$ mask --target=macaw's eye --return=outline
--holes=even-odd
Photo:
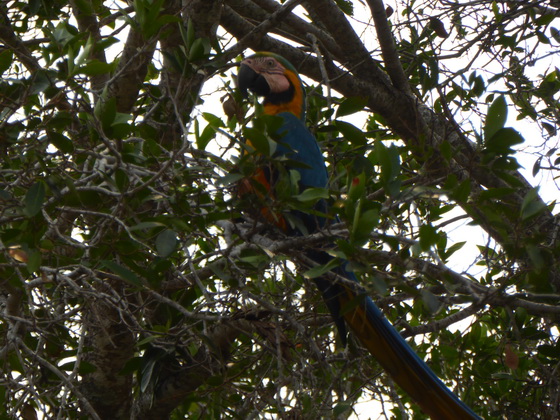
[[[274,67],[275,65],[275,61],[272,59],[267,60],[267,63],[266,63],[268,67]]]

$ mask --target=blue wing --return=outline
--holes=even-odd
[[[457,420],[476,419],[480,418],[455,396],[419,357],[383,315],[371,298],[359,287],[356,276],[345,268],[346,261],[333,272],[349,281],[338,281],[330,276],[318,277],[315,281],[334,319],[343,340],[346,341],[346,324],[350,327],[354,334],[398,384],[413,398],[432,419],[449,419]],[[300,183],[302,188],[317,187],[327,188],[328,177],[324,159],[316,140],[301,120],[291,113],[285,112],[277,114],[285,120],[278,133],[281,138],[276,153],[302,164],[294,167],[300,173]],[[307,256],[321,265],[333,260],[330,255],[322,251],[309,251]],[[324,219],[317,223],[316,218],[302,219],[311,233],[324,224]],[[326,202],[321,204],[326,211]]]
[[[276,152],[276,155],[284,155],[293,160],[301,163],[305,165],[304,167],[296,167],[300,175],[300,183],[303,188],[315,187],[326,188],[328,184],[328,176],[324,159],[316,140],[299,118],[293,114],[288,112],[283,112],[277,115],[282,117],[284,121],[278,132],[280,138]]]

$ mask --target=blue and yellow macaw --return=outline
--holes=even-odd
[[[382,314],[371,298],[363,296],[358,287],[351,287],[358,282],[355,275],[342,266],[333,270],[336,275],[343,277],[344,281],[338,281],[331,276],[320,277],[315,280],[333,317],[343,341],[346,341],[346,325],[392,377],[396,383],[412,397],[425,413],[433,419],[454,420],[479,419],[477,415],[453,394],[418,356]],[[263,107],[265,114],[280,116],[284,122],[277,132],[279,139],[275,155],[287,156],[288,169],[296,169],[300,174],[299,186],[301,191],[311,187],[327,188],[328,177],[323,155],[316,140],[305,125],[305,91],[301,80],[294,66],[282,57],[271,52],[258,52],[242,61],[238,75],[239,88],[245,97],[250,89],[255,95],[264,97]],[[320,201],[314,215],[303,215],[303,223],[309,232],[318,231],[325,223],[325,218],[319,215],[326,213],[326,202]],[[274,181],[270,173],[262,170],[253,177],[252,182],[258,182],[268,191],[273,194]],[[325,251],[313,251],[306,255],[321,265],[333,259]],[[290,234],[294,232],[281,217],[265,211],[265,216]],[[247,182],[243,189],[245,194],[251,188]]]

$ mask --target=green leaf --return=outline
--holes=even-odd
[[[130,174],[120,168],[115,171],[114,176],[114,180],[116,185],[119,190],[119,191],[123,192],[127,189],[130,184],[129,175]]]
[[[2,74],[7,70],[9,69],[13,61],[13,53],[11,49],[6,49],[1,52],[0,53],[0,74]]]
[[[255,267],[260,267],[264,264],[266,264],[270,261],[270,257],[268,254],[264,254],[257,251],[246,250],[240,254],[239,260],[251,265]]]
[[[520,210],[522,220],[526,220],[538,214],[546,209],[546,205],[540,198],[538,194],[539,187],[530,189],[524,198],[521,207],[521,212]]]
[[[546,35],[542,32],[537,30],[536,33],[538,39],[541,43],[546,44],[550,44],[550,41]]]
[[[512,374],[505,372],[496,372],[498,373],[494,373],[490,376],[494,379],[499,380],[513,380],[515,379]]]
[[[28,94],[33,95],[40,93],[44,91],[51,86],[51,80],[49,76],[46,71],[42,70],[37,70],[34,74],[32,78],[32,84],[29,90]]]
[[[525,245],[525,250],[530,259],[532,263],[533,268],[537,270],[537,271],[541,271],[545,266],[546,261],[542,251],[540,248],[532,244]]]
[[[560,347],[558,346],[553,346],[548,344],[545,344],[538,346],[538,350],[539,354],[555,359],[560,359]]]
[[[102,74],[106,74],[112,72],[115,67],[113,63],[107,63],[97,60],[90,60],[84,65],[79,68],[76,72],[82,74],[90,76],[94,76]]]
[[[345,99],[338,107],[335,118],[339,118],[343,116],[351,115],[364,109],[367,104],[368,100],[366,97],[351,97]]]
[[[153,375],[154,371],[154,369],[158,360],[158,359],[154,357],[149,360],[148,361],[145,366],[142,370],[142,375],[140,387],[141,392],[144,393],[148,388],[151,382],[151,379]]]
[[[429,224],[425,224],[419,227],[419,241],[421,249],[425,251],[429,250],[431,246],[435,245],[438,241],[440,237],[439,236],[436,228]]]
[[[483,201],[486,200],[493,200],[500,199],[509,195],[515,192],[515,189],[507,187],[501,187],[497,188],[490,188],[486,190],[481,191],[478,195],[479,200]]]
[[[133,286],[142,287],[144,282],[134,273],[129,269],[111,260],[101,260],[101,265],[110,271],[117,275],[123,280]]]
[[[422,86],[423,91],[426,92],[438,85],[439,71],[438,60],[434,58],[431,54],[421,54],[421,58],[425,61],[426,67],[424,64],[420,64],[418,69],[419,73],[420,82]]]
[[[88,15],[93,13],[94,9],[91,1],[81,0],[76,0],[75,3],[76,7],[80,10],[81,13]]]
[[[345,413],[350,411],[353,407],[352,404],[344,403],[337,403],[333,409],[333,416],[334,418],[338,418]]]
[[[551,23],[556,17],[554,13],[545,13],[541,15],[535,20],[535,24],[545,26]]]
[[[426,307],[432,314],[437,312],[441,306],[442,303],[439,300],[435,295],[426,289],[422,289],[420,293],[421,293],[422,301]]]
[[[201,114],[203,117],[212,127],[216,128],[220,128],[225,127],[225,125],[221,118],[211,113],[205,112]]]
[[[47,131],[47,137],[49,142],[62,152],[69,154],[74,151],[74,146],[71,140],[63,134],[58,132],[52,131]]]
[[[197,149],[204,150],[210,141],[214,138],[215,138],[216,133],[216,129],[210,125],[207,125],[199,136],[196,136]]]
[[[289,134],[289,130],[285,126],[283,132],[281,130],[285,122],[283,118],[275,115],[268,115],[264,114],[259,116],[257,120],[253,120],[254,126],[263,130],[261,131],[268,133],[269,136],[275,140],[282,141],[282,138],[288,134]]]
[[[386,147],[382,142],[377,142],[375,146],[375,152],[381,168],[381,179],[383,186],[391,196],[395,196],[400,190],[400,183],[401,163],[398,148],[392,143],[390,147]]]
[[[318,265],[310,269],[303,273],[303,276],[310,279],[316,278],[321,276],[329,272],[333,269],[339,266],[339,262],[338,262],[334,259],[325,264],[326,265]]]
[[[137,20],[139,23],[145,39],[150,38],[155,35],[162,25],[158,18],[163,4],[163,0],[137,0],[135,1],[137,16]]]
[[[329,198],[329,194],[327,189],[323,188],[317,188],[308,188],[300,194],[293,197],[299,201],[304,202],[315,201],[321,199],[325,199]]]
[[[354,9],[352,1],[348,0],[335,0],[335,2],[341,11],[346,14],[353,17],[353,13]]]
[[[503,128],[507,119],[507,103],[505,98],[503,95],[499,95],[493,102],[490,106],[486,117],[484,129],[484,135],[486,140],[492,138],[497,131]]]
[[[467,201],[470,195],[471,191],[471,182],[468,178],[458,185],[450,187],[450,197],[459,202],[463,203]]]
[[[453,157],[453,149],[449,141],[445,140],[440,144],[440,152],[443,158],[448,162],[450,162]]]
[[[71,43],[68,47],[67,59],[68,73],[71,77],[72,76],[74,75],[76,65],[75,61],[76,57],[76,53],[74,49],[72,44]]]
[[[181,35],[185,44],[187,51],[190,51],[191,47],[193,44],[195,40],[195,30],[194,25],[192,19],[189,18],[188,22],[187,23],[187,27],[185,30],[184,26],[181,26]]]
[[[30,273],[34,273],[38,272],[41,264],[42,259],[41,254],[38,250],[34,249],[27,250],[28,261],[27,261],[26,265],[27,269]]]
[[[25,212],[27,216],[32,217],[38,214],[42,207],[45,197],[46,190],[45,185],[43,181],[38,181],[29,189],[25,197]]]
[[[206,126],[201,134],[198,134],[199,130],[199,124],[198,120],[195,120],[195,134],[197,146],[199,149],[204,150],[210,141],[214,138],[216,134],[219,129],[225,126],[222,120],[218,117],[210,113],[203,113],[204,119],[210,123]]]
[[[243,131],[244,136],[247,140],[247,143],[253,147],[258,152],[266,156],[271,156],[271,150],[270,141],[266,135],[260,130],[253,127],[245,127]]]
[[[74,367],[76,362],[75,361],[71,361],[62,364],[58,366],[59,369],[65,371],[72,371]]]
[[[551,35],[556,42],[560,43],[560,30],[554,27],[551,27],[550,29]]]
[[[74,69],[75,74],[74,72],[69,73],[73,76],[79,73],[79,68],[84,66],[83,65],[87,62],[89,58],[91,49],[94,45],[94,41],[92,36],[90,35],[87,40],[85,44],[82,48],[79,55],[76,57],[75,62],[76,69]]]
[[[379,221],[379,213],[378,209],[371,209],[365,211],[358,216],[357,221],[355,221],[352,227],[351,237],[352,241],[361,244],[368,240],[370,234],[374,227],[378,225]]]
[[[497,21],[500,22],[501,20],[501,14],[498,5],[496,1],[492,1],[491,6],[493,12]]]
[[[365,135],[362,130],[350,123],[343,121],[339,120],[335,120],[334,125],[338,130],[344,138],[347,141],[355,145],[364,145],[367,143],[367,139]]]
[[[548,334],[548,333],[545,332],[533,326],[529,326],[520,330],[522,338],[524,338],[530,340],[545,340],[550,338]]]
[[[521,134],[514,129],[509,127],[499,129],[489,138],[487,138],[485,151],[501,155],[507,155],[512,153],[513,151],[511,147],[517,144],[521,144],[525,141]]]
[[[80,363],[78,370],[80,374],[85,374],[94,372],[97,368],[94,365],[83,360],[81,360]],[[69,361],[59,366],[59,369],[67,371],[71,371],[75,369],[76,361]]]
[[[485,90],[485,85],[484,80],[481,75],[476,75],[476,73],[473,73],[470,78],[469,81],[472,86],[471,90],[472,94],[478,97],[482,95],[483,94]]]
[[[189,61],[194,61],[199,60],[203,58],[209,54],[210,50],[210,41],[206,38],[197,38],[193,43],[188,56]]]
[[[7,201],[11,199],[12,199],[12,195],[7,191],[2,189],[0,189],[0,201]]]
[[[535,177],[537,175],[541,168],[542,157],[539,157],[535,162],[533,166],[532,172],[532,176]]]
[[[214,375],[207,378],[205,382],[208,385],[214,387],[218,387],[224,384],[224,379],[223,375],[219,374],[218,375]]]
[[[81,360],[78,368],[78,372],[80,375],[84,375],[95,372],[97,370],[97,366],[84,360]]]
[[[366,185],[364,171],[358,175],[352,178],[348,191],[348,202],[355,202],[359,199],[363,197],[365,193],[365,189]]]
[[[75,34],[76,28],[71,25],[69,25],[67,21],[62,21],[57,24],[55,29],[52,33],[53,38],[61,47],[66,46],[68,42],[69,42],[74,38]]]
[[[229,173],[222,177],[217,180],[217,185],[226,186],[231,185],[236,183],[246,177],[242,174],[238,173]]]
[[[129,228],[129,231],[133,231],[140,230],[156,228],[164,226],[165,225],[159,222],[141,222]]]
[[[171,230],[167,229],[159,234],[156,239],[156,249],[160,257],[166,258],[172,254],[175,250],[177,246],[178,242],[175,232]]]
[[[445,259],[447,259],[453,254],[459,250],[465,245],[466,241],[461,241],[463,242],[458,242],[452,245],[448,248],[445,251]]]
[[[101,122],[103,130],[106,132],[110,131],[117,114],[116,105],[116,97],[113,96],[109,99],[102,97],[98,100],[95,106],[94,111],[94,116]]]

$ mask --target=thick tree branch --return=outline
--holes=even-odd
[[[371,53],[366,49],[362,41],[358,36],[344,14],[333,0],[306,0],[304,4],[307,10],[321,22],[338,44],[342,54],[337,54],[333,51],[333,59],[344,65],[346,69],[356,76],[375,84],[379,85],[382,89],[391,87],[391,83],[388,77],[380,68],[378,63],[371,57]],[[338,67],[332,66],[333,70]],[[333,76],[332,79],[338,76]]]
[[[95,371],[84,376],[80,388],[82,393],[87,396],[89,402],[102,419],[129,419],[132,405],[132,373],[123,374],[122,371],[126,363],[133,357],[136,343],[135,337],[119,307],[118,296],[124,296],[124,288],[121,281],[115,283],[115,289],[105,285],[99,285],[108,296],[115,295],[116,302],[100,299],[89,302],[85,309],[83,319],[86,338],[85,347],[90,350],[84,355],[84,360],[96,367]]]
[[[155,49],[156,39],[147,40],[138,28],[131,26],[115,74],[109,82],[109,90],[112,96],[116,97],[117,111],[123,113],[130,113],[138,97],[139,91],[146,76],[148,69],[148,65],[151,61]]]
[[[243,20],[245,28],[250,28],[246,31],[238,32],[242,36],[237,36],[238,40],[237,44],[228,49],[223,58],[228,60],[240,54],[241,53],[252,44],[256,44],[261,39],[274,27],[276,27],[284,17],[288,15],[294,8],[300,4],[303,0],[288,0],[283,6],[270,15],[265,21],[261,22],[257,25],[250,24]],[[223,16],[227,22],[232,19],[238,22],[240,18],[235,11],[225,4]],[[220,22],[222,23],[224,19]]]
[[[371,10],[378,39],[380,44],[382,55],[388,75],[396,88],[406,93],[410,94],[411,92],[409,84],[402,67],[396,48],[395,42],[387,18],[385,7],[382,0],[367,0],[369,6]]]
[[[314,35],[319,41],[322,47],[331,53],[337,56],[343,55],[339,46],[329,33],[291,13],[281,20],[276,28],[272,28],[271,31],[301,44],[306,44],[309,34]],[[273,0],[227,0],[227,4],[240,15],[250,22],[254,24],[265,21],[273,13],[277,13],[282,6],[277,2]]]
[[[152,386],[137,402],[132,419],[137,420],[163,419],[168,417],[174,408],[178,405],[189,395],[205,383],[212,376],[220,372],[225,373],[226,363],[230,360],[232,343],[242,334],[251,335],[256,333],[264,337],[271,345],[271,351],[275,351],[276,345],[284,346],[284,343],[275,343],[277,335],[267,330],[261,322],[271,314],[266,311],[249,310],[238,314],[231,319],[225,320],[211,329],[205,337],[205,341],[210,346],[201,346],[195,355],[181,364],[175,359],[163,359],[158,367],[160,381]]]
[[[100,31],[100,26],[97,17],[94,13],[93,6],[88,7],[84,6],[80,7],[76,0],[71,0],[70,3],[73,13],[77,20],[80,31],[85,33],[89,33],[94,42],[93,48],[91,50],[89,59],[92,58],[98,60],[103,63],[106,63],[105,50],[99,47],[99,41],[102,39]],[[101,92],[108,80],[108,73],[100,73],[91,77],[91,87],[94,92]]]
[[[185,68],[178,69],[175,62],[169,57],[175,57],[180,52],[184,42],[176,22],[165,25],[158,38],[163,52],[164,63],[163,74],[160,84],[161,89],[169,100],[163,102],[168,125],[162,127],[159,134],[160,143],[170,150],[178,150],[185,146],[185,128],[188,117],[198,102],[200,91],[208,76],[207,71],[196,63],[184,62]],[[196,39],[214,40],[222,10],[222,0],[190,0],[186,2],[179,0],[174,0],[166,3],[166,14],[181,15],[182,24],[185,29],[191,24]]]

